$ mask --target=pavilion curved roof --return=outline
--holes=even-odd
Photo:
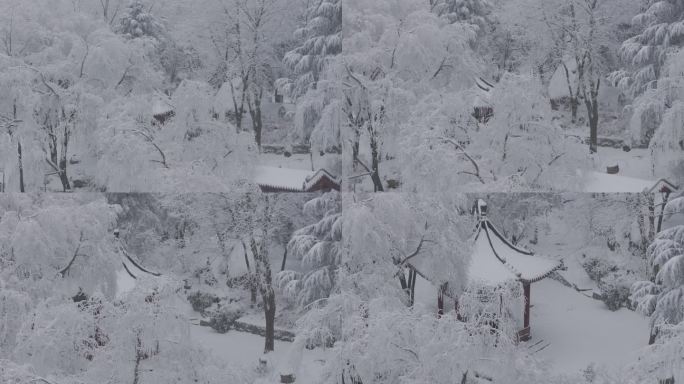
[[[479,201],[477,206],[478,212],[478,222],[474,240],[472,257],[468,272],[469,280],[481,282],[487,284],[500,284],[509,280],[517,280],[527,283],[536,282],[546,277],[556,270],[563,267],[562,261],[536,255],[532,252],[512,244],[502,235],[486,217],[486,208],[480,212],[481,207],[486,207],[483,202]]]

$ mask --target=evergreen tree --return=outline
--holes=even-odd
[[[316,89],[316,83],[320,80],[324,67],[329,64],[331,57],[342,52],[342,8],[340,0],[325,0],[316,2],[306,10],[306,21],[303,26],[295,31],[294,37],[301,42],[296,48],[286,53],[283,62],[294,74],[296,78],[286,85],[288,90],[293,96],[302,96],[312,88]]]
[[[151,13],[151,7],[146,7],[142,0],[132,0],[125,10],[120,20],[119,32],[131,38],[149,37],[160,38],[164,32],[163,24]]]
[[[641,94],[647,89],[656,87],[656,82],[659,78],[668,53],[684,43],[684,2],[677,0],[648,0],[647,4],[643,11],[635,16],[632,21],[633,26],[638,32],[623,43],[620,49],[620,54],[623,62],[627,65],[627,69],[614,72],[611,76],[612,80],[622,88],[629,91],[633,95]]]
[[[286,66],[294,75],[292,79],[282,79],[277,83],[290,96],[297,99],[297,109],[295,117],[295,136],[302,141],[311,143],[321,150],[339,148],[339,116],[337,112],[340,108],[337,92],[335,57],[342,51],[342,6],[340,0],[324,0],[315,2],[307,10],[304,25],[295,31],[294,38],[300,42],[298,46],[286,54],[283,61]]]
[[[341,230],[342,222],[340,197],[338,192],[331,192],[315,197],[304,205],[304,213],[318,217],[318,221],[296,231],[287,245],[288,254],[301,261],[302,272],[290,270],[284,270],[278,274],[278,285],[292,301],[303,307],[319,299],[328,297],[335,283],[335,272],[340,262],[341,252]]]
[[[463,22],[476,26],[479,33],[484,33],[492,7],[490,3],[486,0],[430,0],[430,4],[433,11],[440,16],[446,18],[450,23]]]
[[[668,325],[675,325],[684,322],[684,225],[678,225],[664,230],[658,234],[648,249],[648,259],[651,276],[651,281],[643,281],[635,283],[632,288],[632,299],[636,304],[639,311],[651,317],[652,330],[650,340],[651,345],[657,339],[660,327]],[[669,205],[683,206],[684,197],[680,197],[671,201]]]

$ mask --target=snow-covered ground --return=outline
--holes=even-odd
[[[611,166],[618,165],[620,169],[619,175],[642,179],[654,179],[651,167],[650,149],[642,148],[634,148],[627,152],[623,151],[622,149],[609,147],[599,147],[597,153],[592,156],[592,162],[596,171],[601,172],[605,172],[607,166]]]
[[[259,156],[260,165],[267,166],[286,168],[309,170],[310,172],[312,169],[312,160],[310,154],[294,154],[290,157],[286,157],[282,154],[264,153]],[[320,156],[319,154],[313,154],[313,164],[314,170],[326,167],[327,162],[326,156]],[[332,155],[326,155],[329,157]]]
[[[619,193],[636,193],[648,190],[655,185],[656,180],[642,179],[633,177],[623,176],[616,174],[610,174],[594,171],[588,173],[586,176],[585,192]]]
[[[649,332],[648,319],[634,312],[624,308],[614,312],[607,309],[604,303],[590,298],[553,280],[546,279],[532,285],[531,294],[531,324],[532,340],[527,343],[532,345],[540,340],[544,340],[543,344],[550,343],[548,347],[538,353],[539,357],[548,358],[553,370],[564,373],[576,372],[585,368],[592,363],[603,364],[616,368],[633,360],[637,351],[647,345]]]
[[[210,328],[192,324],[190,330],[192,339],[210,351],[218,358],[233,365],[238,365],[249,368],[257,366],[258,360],[263,354],[264,338],[249,333],[230,331],[224,334],[219,334]],[[304,349],[301,362],[295,374],[298,383],[311,383],[320,382],[323,372],[323,367],[326,361],[332,357],[331,351],[319,349],[310,350]],[[272,381],[278,383],[280,368],[288,364],[290,356],[296,353],[293,349],[293,343],[284,342],[275,340],[275,350],[269,354],[270,363],[274,366]]]
[[[531,346],[538,344],[531,351],[550,343],[547,347],[534,355],[547,361],[555,373],[575,373],[586,368],[591,363],[617,368],[633,360],[637,351],[647,345],[649,328],[648,319],[630,310],[624,308],[614,312],[609,310],[603,302],[591,298],[554,280],[548,278],[531,285],[531,325],[532,339],[525,344]],[[436,312],[437,302],[437,291],[423,279],[418,279],[416,286],[416,300],[418,305],[424,306],[424,310]],[[446,309],[453,308],[452,303],[447,300]]]
[[[651,161],[648,149],[635,148],[628,152],[616,148],[606,147],[599,147],[598,153],[590,156],[590,163],[593,164],[593,171],[584,172],[585,178],[584,192],[591,192],[615,193],[619,192],[641,192],[650,188],[655,184],[658,178],[654,176],[651,167]],[[618,174],[606,174],[607,167],[616,165],[620,168]]]

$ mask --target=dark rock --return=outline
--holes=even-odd
[[[90,183],[86,180],[76,179],[75,180],[71,180],[71,184],[72,188],[86,188],[89,184]]]
[[[401,182],[399,180],[395,179],[388,179],[386,182],[388,190],[389,189],[398,189],[401,184]]]
[[[79,289],[79,292],[71,298],[75,302],[81,302],[87,300],[88,298],[87,294],[86,294],[81,290],[83,289]]]

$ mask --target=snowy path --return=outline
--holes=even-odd
[[[609,365],[616,367],[628,362],[634,357],[637,350],[646,346],[648,339],[648,320],[639,314],[624,308],[614,312],[607,309],[604,303],[591,299],[553,280],[546,279],[532,285],[531,300],[532,304],[531,313],[532,344],[542,339],[551,345],[536,355],[539,357],[548,358],[554,370],[560,372],[576,372],[585,368],[592,362]]]

